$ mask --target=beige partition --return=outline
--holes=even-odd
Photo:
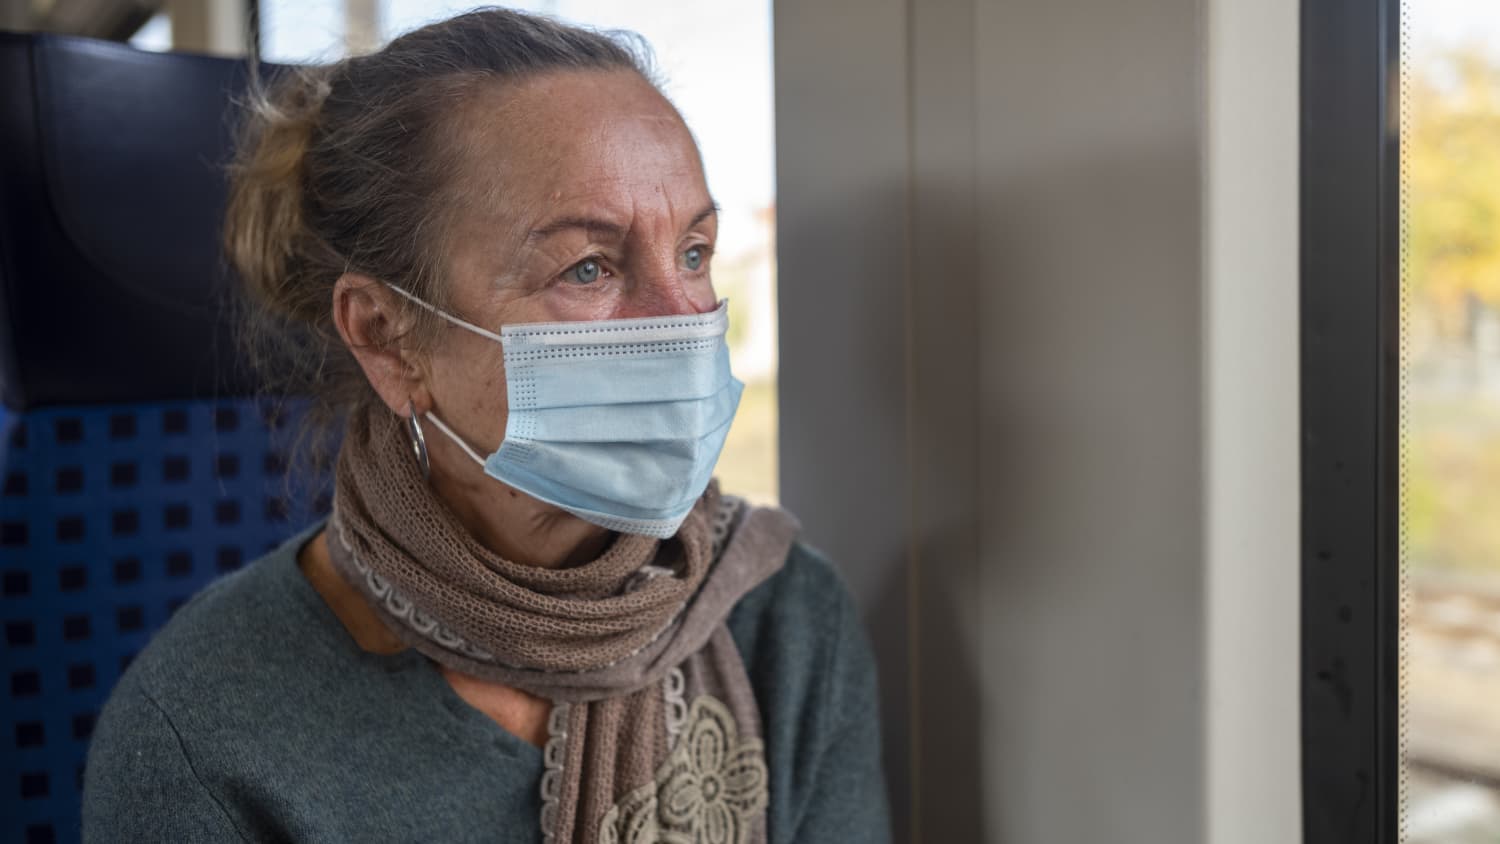
[[[1295,214],[1295,163],[1282,145],[1224,140],[1246,126],[1277,142],[1295,111],[1295,1],[1254,5],[1190,0],[784,0],[775,4],[783,500],[803,517],[809,538],[838,561],[862,605],[882,667],[887,759],[900,840],[1031,842],[1197,842],[1296,831],[1295,676],[1295,513],[1295,351],[1283,347],[1259,370],[1252,337],[1295,338],[1295,241],[1284,227],[1240,224]],[[1222,40],[1227,6],[1266,44],[1215,53],[1217,77],[1207,75],[1210,9]],[[1272,429],[1236,450],[1223,439],[1260,428],[1231,415],[1248,406],[1273,406]],[[1244,706],[1212,711],[1209,683],[1219,695],[1257,689],[1271,716]],[[1209,603],[1211,571],[1250,603]],[[1258,828],[1209,823],[1208,774],[1219,783],[1212,809],[1231,821],[1261,818]],[[1244,288],[1257,268],[1238,259],[1267,253],[1265,289]],[[1209,662],[1207,641],[1220,659],[1247,659],[1254,675]],[[1237,98],[1208,114],[1202,106],[1218,85]],[[1255,55],[1292,63],[1256,80]],[[1216,489],[1217,523],[1208,523],[1209,488]],[[1207,260],[1209,226],[1216,226],[1214,261]],[[1229,755],[1257,749],[1244,769]],[[1210,161],[1208,126],[1221,141]],[[1265,573],[1242,571],[1259,554]]]
[[[907,308],[909,154],[907,8],[903,0],[844,0],[836,2],[785,0],[774,7],[779,354],[780,480],[782,502],[802,518],[808,539],[838,561],[865,613],[880,661],[887,760],[899,822],[904,822],[910,764],[907,639],[910,632],[910,490]]]

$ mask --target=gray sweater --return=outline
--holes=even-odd
[[[543,766],[540,750],[511,734],[458,697],[428,659],[411,650],[385,657],[362,651],[297,568],[296,552],[320,526],[314,526],[242,571],[216,582],[180,609],[125,673],[101,715],[89,751],[82,816],[84,841],[538,842],[539,784]],[[771,792],[768,813],[770,842],[883,842],[889,839],[885,787],[880,766],[875,673],[867,641],[847,591],[829,563],[805,546],[795,545],[783,569],[740,601],[729,620],[761,709]]]

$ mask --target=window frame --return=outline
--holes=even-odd
[[[1301,543],[1301,729],[1304,844],[1397,844],[1400,828],[1399,635],[1400,155],[1399,104],[1401,0],[1303,0],[1301,10],[1300,255]]]

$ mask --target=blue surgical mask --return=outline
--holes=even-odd
[[[454,441],[492,477],[589,522],[613,530],[661,538],[672,537],[707,486],[737,409],[743,386],[731,373],[726,342],[727,299],[710,313],[616,320],[504,325],[498,334],[443,312],[397,288],[391,288],[455,324],[503,345],[509,412],[504,438],[497,451],[483,458],[430,411],[423,416]]]

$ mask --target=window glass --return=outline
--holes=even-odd
[[[161,52],[168,51],[172,48],[171,18],[167,12],[158,12],[149,19],[130,39],[129,43],[136,48]]]
[[[1465,0],[1406,0],[1403,11],[1401,116],[1402,128],[1402,669],[1403,840],[1415,844],[1500,842],[1500,4]]]

